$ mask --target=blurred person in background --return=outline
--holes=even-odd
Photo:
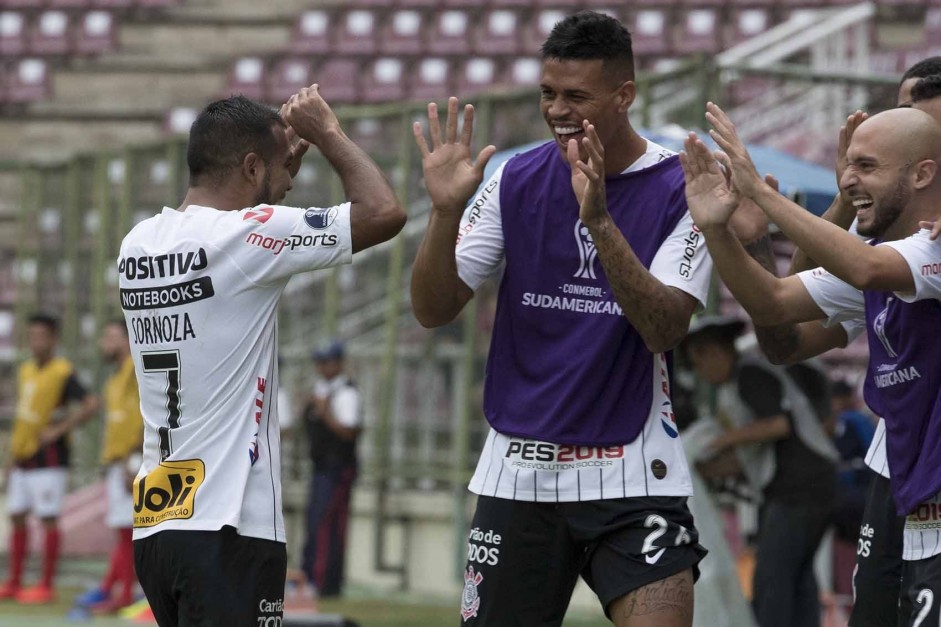
[[[361,395],[355,384],[345,372],[345,348],[339,341],[334,341],[314,352],[313,357],[318,375],[313,387],[313,392],[303,411],[303,421],[308,434],[313,473],[310,484],[307,508],[306,533],[301,566],[302,570],[320,598],[340,596],[343,588],[346,540],[352,484],[357,476],[357,442],[363,427]]]
[[[127,328],[123,320],[109,322],[105,327],[99,341],[101,356],[114,370],[104,385],[105,425],[101,461],[105,466],[105,476],[107,499],[107,511],[106,522],[116,533],[115,543],[110,557],[108,570],[99,587],[76,598],[76,605],[87,607],[97,613],[114,613],[132,603],[137,581],[134,570],[134,559],[132,535],[134,506],[131,488],[136,471],[140,467],[144,425],[140,407],[140,398],[130,346]]]
[[[11,522],[9,578],[0,587],[0,599],[12,599],[25,604],[49,603],[55,600],[54,581],[60,549],[60,536],[58,521],[67,489],[70,455],[69,434],[92,417],[98,408],[98,401],[79,380],[70,361],[56,354],[59,337],[59,322],[55,317],[35,313],[29,319],[27,334],[31,359],[22,364],[18,373],[18,397],[11,438],[11,447],[5,461],[7,496],[7,508]],[[44,534],[44,545],[41,578],[35,587],[22,589],[22,576],[28,548],[27,516],[31,513],[40,519]]]
[[[143,461],[134,484],[134,544],[136,572],[160,627],[207,625],[249,627],[282,623],[287,558],[281,487],[277,349],[278,344],[277,305],[291,276],[352,262],[352,254],[393,238],[407,218],[383,172],[344,132],[337,117],[314,85],[299,90],[279,112],[239,95],[207,104],[191,127],[187,152],[190,182],[182,203],[137,224],[122,242],[118,264],[123,308],[131,339],[145,425]],[[309,146],[316,146],[339,177],[348,200],[331,208],[278,206],[288,192]]]
[[[846,381],[841,379],[834,382],[832,388],[832,411],[834,422],[833,441],[840,454],[840,462],[838,468],[838,480],[839,484],[838,503],[834,517],[837,537],[845,541],[855,543],[859,534],[859,530],[872,477],[865,463],[866,454],[870,447],[875,433],[875,420],[861,409],[861,402],[856,390]]]
[[[836,452],[824,428],[825,417],[814,408],[830,404],[825,385],[805,383],[815,378],[810,367],[803,367],[797,377],[757,356],[739,353],[735,341],[745,328],[744,322],[732,316],[700,315],[694,320],[682,347],[699,379],[717,388],[716,411],[730,426],[707,446],[714,457],[697,465],[707,478],[729,470],[728,458],[723,460],[721,454],[732,450],[744,475],[761,498],[752,602],[759,627],[813,627],[820,624],[820,603],[813,559],[831,519],[836,493]]]

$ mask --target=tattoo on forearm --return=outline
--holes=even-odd
[[[771,362],[782,362],[795,352],[799,346],[800,334],[798,327],[794,323],[770,327],[755,326],[755,333],[762,350]],[[777,276],[777,269],[770,237],[767,235],[744,247],[746,251],[768,271]]]
[[[693,607],[693,587],[691,577],[688,571],[653,583],[630,593],[626,602],[624,617],[645,616],[658,613],[672,613],[686,619],[691,618]]]
[[[592,233],[600,261],[604,269],[617,302],[632,325],[645,338],[682,338],[688,325],[688,318],[681,320],[675,315],[668,315],[676,310],[676,293],[674,288],[666,287],[654,278],[638,259],[624,237],[612,222],[609,226]],[[654,282],[662,289],[655,289]]]

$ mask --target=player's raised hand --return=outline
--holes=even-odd
[[[847,152],[854,132],[868,117],[867,113],[859,110],[847,117],[846,124],[840,128],[837,150],[836,167],[837,186],[839,188],[842,177],[848,165]]]
[[[738,136],[734,125],[722,109],[710,101],[707,105],[706,119],[714,129],[709,131],[711,137],[729,158],[728,162],[732,180],[732,185],[741,196],[752,197],[763,187],[763,181],[756,169],[744,144]]]
[[[686,198],[694,223],[703,231],[716,227],[724,227],[728,225],[731,216],[740,202],[740,197],[726,179],[715,157],[704,143],[694,133],[690,133],[684,143],[684,149],[679,156],[684,173]]]
[[[300,90],[289,99],[282,109],[282,116],[297,136],[313,145],[317,145],[330,133],[340,131],[340,124],[335,114],[319,93],[319,87],[316,83]]]
[[[291,155],[290,164],[288,168],[289,173],[292,179],[297,175],[303,158],[310,146],[310,142],[304,139],[299,139],[296,132],[293,127],[288,124],[286,131],[287,140],[291,148]],[[284,119],[288,104],[286,103],[279,109],[279,115]]]
[[[585,133],[582,142],[588,157],[587,163],[580,159],[577,141],[571,138],[567,145],[567,158],[571,167],[571,184],[580,206],[579,217],[583,224],[589,225],[608,214],[606,205],[605,182],[604,149],[595,127],[584,119],[583,126]]]
[[[462,213],[467,202],[481,183],[486,164],[497,150],[492,144],[484,147],[472,161],[471,142],[473,133],[474,109],[472,105],[465,105],[463,115],[463,127],[458,137],[458,98],[450,97],[448,101],[447,118],[444,138],[441,132],[436,103],[429,103],[427,108],[431,145],[429,149],[420,121],[413,122],[413,133],[421,155],[425,185],[435,209]]]
[[[933,222],[929,221],[920,221],[918,226],[922,229],[931,229],[930,239],[933,241],[937,239],[941,233],[941,219]]]

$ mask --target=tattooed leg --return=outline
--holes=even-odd
[[[693,616],[693,582],[692,571],[688,570],[653,583],[631,592],[615,600],[610,607],[610,614],[617,627],[691,627]]]

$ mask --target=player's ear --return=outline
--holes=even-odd
[[[620,84],[616,91],[616,95],[618,103],[618,109],[620,113],[626,113],[636,98],[636,86],[633,80],[627,80]]]
[[[914,179],[913,184],[916,189],[924,189],[928,187],[936,180],[939,175],[938,168],[938,164],[935,160],[926,159],[915,164],[914,169]]]
[[[255,152],[249,152],[245,156],[241,165],[241,171],[242,177],[255,186],[263,179],[265,172],[265,166],[263,160]]]

